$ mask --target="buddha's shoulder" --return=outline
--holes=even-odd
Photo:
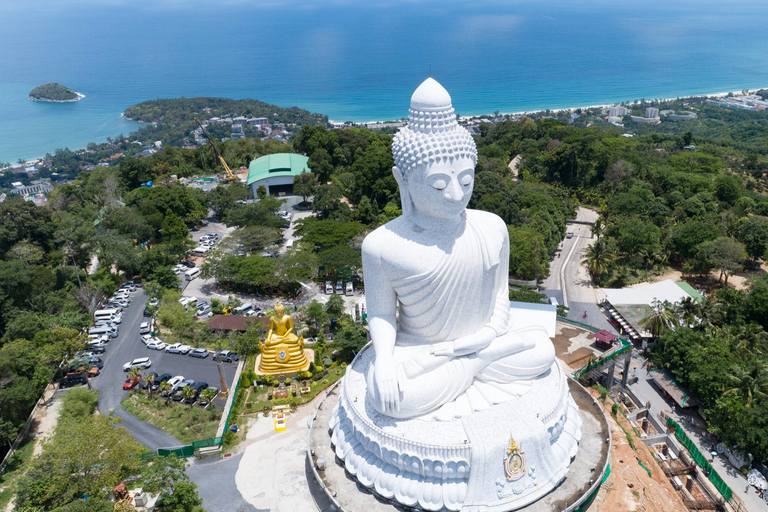
[[[401,245],[403,237],[401,233],[405,226],[402,220],[402,216],[395,219],[379,227],[367,235],[364,240],[362,246],[362,253],[371,256],[379,256],[384,253],[392,251],[392,249]]]
[[[503,233],[508,233],[506,224],[499,216],[493,213],[481,210],[466,209],[466,212],[468,220],[474,225],[484,230],[486,229],[496,231]]]

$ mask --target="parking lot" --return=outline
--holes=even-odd
[[[123,369],[124,364],[136,358],[149,357],[152,363],[150,368],[140,373],[154,372],[158,374],[169,373],[174,376],[180,375],[198,382],[205,381],[212,387],[221,388],[219,373],[216,362],[212,360],[212,355],[204,359],[195,358],[180,354],[169,354],[162,351],[148,350],[140,338],[139,329],[140,324],[148,319],[142,315],[146,299],[142,289],[131,293],[131,304],[122,311],[123,318],[119,328],[119,336],[112,339],[107,345],[106,352],[99,356],[105,362],[100,376],[91,379],[91,386],[99,392],[99,410],[103,413],[112,412],[123,420],[123,424],[132,432],[134,438],[150,448],[177,446],[183,444],[160,429],[139,420],[125,411],[119,404],[129,393],[121,388],[128,375]],[[228,387],[231,387],[237,363],[222,363]],[[226,398],[219,396],[213,403],[217,409],[222,410]],[[193,348],[195,343],[188,342]],[[187,408],[191,405],[181,405]]]

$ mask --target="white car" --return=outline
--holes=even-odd
[[[164,350],[167,346],[168,345],[164,342],[156,339],[147,343],[147,347],[148,349],[159,350]]]
[[[148,322],[142,322],[140,325],[140,334],[148,334],[151,332],[150,323]]]
[[[142,335],[140,338],[141,340],[145,345],[151,342],[163,341],[158,338],[148,334],[146,335]]]
[[[123,365],[123,371],[127,372],[132,369],[143,369],[151,367],[151,361],[147,356],[142,358],[138,358],[131,361]]]
[[[186,345],[179,343],[174,343],[176,344],[167,345],[165,349],[166,353],[177,353],[186,355],[190,351],[192,347],[188,345]]]
[[[179,375],[173,377],[167,381],[170,384],[171,388],[170,392],[172,393],[182,385],[185,381],[186,380],[184,376]]]

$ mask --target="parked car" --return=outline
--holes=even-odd
[[[184,388],[189,387],[195,387],[195,381],[191,379],[184,381],[177,386],[175,390],[171,394],[171,399],[175,401],[179,401],[183,399],[183,395],[182,395]]]
[[[154,384],[154,379],[156,379],[158,375],[154,372],[150,372],[145,375],[145,376],[141,383],[140,382],[140,386],[142,389],[146,389],[149,387],[149,383],[151,380]]]
[[[139,382],[138,378],[132,378],[134,379],[129,378],[124,382],[123,387],[122,385],[123,390],[131,390],[135,388],[139,383]]]
[[[207,349],[201,348],[195,348],[188,353],[189,356],[194,357],[201,358],[205,359],[204,358],[208,357],[209,353]]]
[[[182,264],[189,268],[194,268],[196,265],[194,261],[188,260],[187,261],[183,261]]]
[[[226,362],[231,362],[240,360],[238,354],[228,350],[223,350],[218,352],[213,356],[213,360],[216,361],[220,360]]]
[[[202,382],[198,382],[192,386],[193,390],[195,393],[195,399],[197,399],[202,391],[208,388],[208,386],[207,382],[201,381]]]
[[[123,371],[127,372],[132,369],[143,369],[151,367],[151,362],[150,358],[146,357],[141,357],[143,358],[138,358],[131,361],[123,365]]]
[[[167,381],[172,377],[171,374],[167,373],[163,373],[155,378],[151,388],[154,391],[158,389],[161,383]]]
[[[147,349],[158,350],[164,350],[167,346],[168,345],[164,342],[156,339],[147,343]]]
[[[165,349],[166,353],[176,353],[185,355],[190,351],[192,347],[188,345],[186,345],[179,343],[174,343],[176,344],[167,345]]]
[[[197,405],[203,406],[208,405],[208,401],[204,398],[201,395],[198,400]],[[213,397],[217,396],[218,392],[218,389],[214,387],[210,387],[206,388],[209,390],[213,390]]]
[[[121,303],[115,302],[110,302],[105,306],[108,308],[112,309],[116,309],[119,311],[124,311],[122,310],[126,308]]]
[[[155,298],[150,298],[147,304],[147,305],[151,307],[155,307],[159,305],[159,299]]]
[[[332,294],[333,292],[333,286],[331,281],[326,281],[325,286],[325,293],[328,294]]]
[[[178,375],[179,376],[175,376],[168,380],[168,384],[169,383],[171,387],[170,392],[172,393],[181,386],[181,384],[185,382],[186,380],[184,376]]]
[[[150,323],[151,322],[142,322],[140,325],[140,334],[147,334],[151,332]]]
[[[106,351],[106,346],[103,344],[95,344],[87,346],[87,350],[95,354],[104,354]]]
[[[59,383],[59,388],[63,389],[71,387],[88,383],[87,375],[81,374],[77,374],[64,377]]]

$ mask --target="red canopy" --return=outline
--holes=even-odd
[[[594,334],[594,336],[596,339],[609,344],[613,342],[618,336],[609,332],[605,330],[601,330]]]

